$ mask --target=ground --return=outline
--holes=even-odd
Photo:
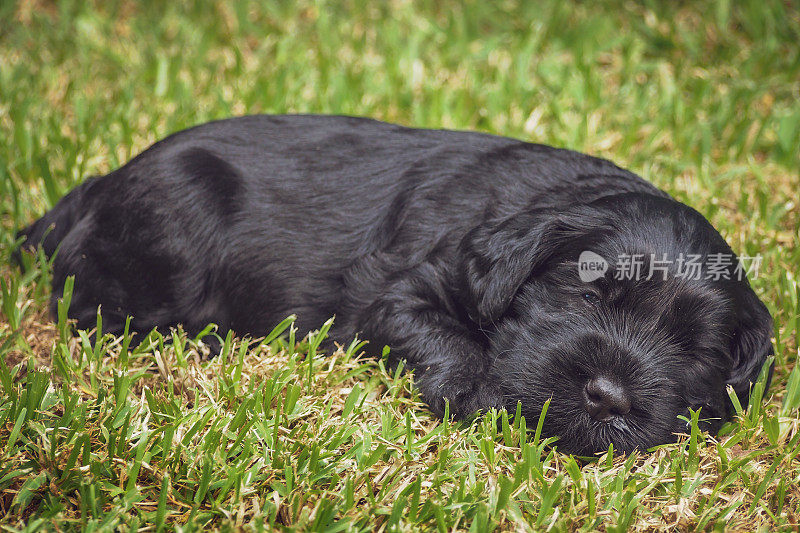
[[[795,2],[775,0],[701,2],[419,1],[200,2],[33,0],[0,3],[0,394],[0,526],[4,529],[224,530],[293,527],[300,530],[537,530],[792,529],[800,526],[800,369],[798,361],[800,234],[800,9]],[[47,319],[47,264],[30,259],[27,274],[8,266],[16,229],[34,219],[83,178],[112,170],[165,134],[214,118],[256,112],[350,113],[422,127],[473,129],[571,148],[608,158],[640,174],[707,216],[739,254],[764,258],[753,286],[775,317],[775,377],[767,394],[756,385],[753,406],[715,436],[694,432],[677,443],[625,457],[607,453],[587,461],[561,454],[535,432],[538,420],[507,422],[506,413],[491,413],[471,424],[452,424],[432,418],[414,391],[412,375],[388,373],[381,361],[361,359],[358,342],[326,355],[315,350],[325,331],[304,339],[287,321],[259,344],[228,338],[223,356],[207,361],[203,344],[178,332],[171,337],[156,333],[131,352],[125,338],[106,338],[94,348],[85,333],[74,338],[67,322]]]

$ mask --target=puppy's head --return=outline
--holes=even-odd
[[[745,268],[715,229],[696,211],[671,199],[633,193],[604,197],[592,203],[574,206],[568,210],[534,209],[475,228],[461,243],[464,260],[461,271],[464,302],[471,318],[485,334],[493,378],[500,383],[510,411],[520,401],[527,420],[537,419],[546,400],[552,399],[544,422],[547,434],[560,436],[559,447],[572,453],[587,454],[607,449],[611,442],[618,451],[642,450],[677,439],[675,434],[686,432],[686,422],[678,417],[700,408],[701,426],[715,433],[733,411],[725,388],[731,384],[743,405],[747,404],[750,389],[771,350],[772,317],[748,285]]]

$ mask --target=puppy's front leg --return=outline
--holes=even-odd
[[[386,344],[391,348],[391,362],[396,363],[403,358],[415,372],[416,383],[427,403],[437,415],[444,416],[445,400],[449,401],[451,414],[457,418],[464,418],[478,411],[486,411],[493,407],[503,407],[503,398],[489,371],[490,362],[475,333],[455,317],[445,300],[440,288],[431,286],[417,277],[395,281],[364,313],[361,329],[376,351]]]

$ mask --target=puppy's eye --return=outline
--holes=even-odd
[[[597,305],[601,303],[601,298],[596,294],[592,292],[585,292],[581,294],[581,298],[586,302],[592,305]]]

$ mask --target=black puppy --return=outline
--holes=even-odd
[[[613,163],[577,153],[478,133],[410,129],[366,119],[326,116],[251,116],[210,123],[172,135],[108,175],[87,180],[21,234],[28,250],[40,245],[55,258],[51,310],[55,309],[67,275],[77,276],[70,314],[81,328],[92,328],[100,304],[106,331],[120,332],[128,314],[136,331],[181,324],[192,333],[212,322],[241,334],[262,335],[290,313],[297,313],[300,328],[313,329],[335,314],[332,339],[346,343],[358,332],[376,354],[387,344],[395,360],[405,359],[416,372],[418,386],[433,410],[441,416],[447,398],[456,417],[503,405],[513,412],[519,400],[527,420],[537,419],[546,400],[551,399],[545,428],[567,452],[588,453],[614,446],[625,451],[671,441],[686,425],[677,417],[700,407],[705,427],[715,432],[732,411],[725,387],[731,384],[743,403],[771,348],[771,316],[749,286],[730,247],[700,214]],[[698,275],[686,275],[691,265],[701,267]]]

